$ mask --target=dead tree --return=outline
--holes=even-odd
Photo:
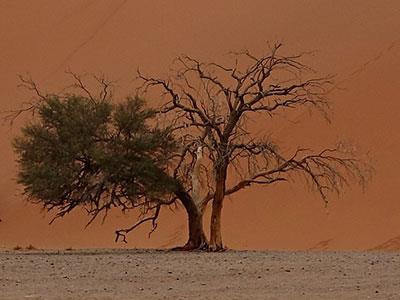
[[[339,192],[352,179],[364,185],[368,176],[368,168],[351,152],[340,146],[314,151],[300,146],[293,154],[283,153],[274,141],[255,134],[254,129],[248,121],[251,118],[260,118],[262,114],[274,122],[274,117],[277,113],[284,114],[288,111],[310,109],[316,110],[328,118],[329,103],[326,96],[334,85],[331,77],[310,77],[315,74],[302,61],[302,55],[280,55],[282,44],[275,44],[263,56],[257,56],[247,51],[232,54],[233,62],[229,66],[213,62],[205,63],[186,55],[176,58],[177,67],[171,77],[164,79],[147,76],[139,72],[138,77],[143,81],[139,92],[144,94],[150,89],[158,88],[165,102],[159,112],[165,116],[168,123],[174,126],[175,136],[181,140],[182,150],[177,159],[174,175],[188,191],[192,189],[190,178],[196,163],[195,151],[200,145],[204,156],[201,176],[207,187],[203,192],[200,201],[190,201],[197,218],[201,219],[206,206],[211,201],[212,211],[210,232],[209,249],[216,251],[223,249],[221,230],[221,216],[224,198],[245,188],[257,185],[270,186],[275,183],[304,177],[326,202],[328,192]]]

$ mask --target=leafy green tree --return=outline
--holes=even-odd
[[[18,182],[24,186],[24,192],[31,201],[42,204],[47,210],[58,209],[57,217],[63,216],[78,206],[84,206],[94,219],[99,213],[115,207],[125,210],[140,208],[144,214],[165,202],[165,198],[176,189],[177,182],[167,174],[169,160],[177,147],[170,129],[154,126],[155,111],[144,107],[144,101],[138,98],[128,98],[124,103],[115,105],[107,101],[95,101],[81,96],[71,95],[64,98],[54,95],[45,98],[37,107],[38,117],[31,123],[22,128],[22,135],[15,139],[14,147],[17,154],[19,167]]]
[[[176,175],[176,169],[181,166],[180,154],[181,146],[175,141],[173,126],[160,126],[156,110],[147,108],[144,100],[137,97],[129,97],[119,104],[112,101],[111,84],[103,78],[94,77],[101,87],[99,95],[92,94],[81,76],[68,72],[74,78],[74,94],[43,94],[33,80],[20,77],[21,85],[35,94],[35,100],[26,106],[9,114],[8,119],[12,122],[24,112],[34,112],[35,116],[32,122],[22,127],[22,134],[14,140],[14,148],[17,154],[19,168],[18,181],[24,188],[24,193],[29,201],[43,205],[48,210],[57,211],[55,218],[62,217],[76,208],[85,208],[91,217],[88,224],[101,214],[106,217],[109,210],[113,208],[125,211],[135,210],[140,212],[138,221],[129,228],[116,230],[116,240],[126,241],[126,234],[146,222],[152,222],[152,231],[156,229],[161,207],[181,202],[187,213],[189,232],[188,240],[183,249],[206,248],[207,242],[203,229],[202,218],[190,194],[190,189]]]

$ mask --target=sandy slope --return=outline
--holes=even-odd
[[[137,250],[77,250],[72,251],[0,251],[0,299],[234,299],[400,299],[400,252],[275,252],[229,251],[222,253],[195,253]]]

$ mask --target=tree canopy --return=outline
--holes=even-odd
[[[63,97],[53,95],[45,98],[37,107],[38,117],[30,124],[22,128],[22,136],[15,138],[14,147],[19,157],[18,161],[20,169],[17,181],[24,186],[24,192],[31,200],[43,204],[46,209],[58,208],[57,216],[63,216],[77,206],[84,206],[94,218],[101,212],[116,207],[125,210],[141,207],[145,211],[150,209],[160,201],[159,199],[173,190],[177,182],[166,173],[171,155],[176,149],[176,144],[169,128],[158,128],[154,121],[155,111],[144,107],[144,101],[138,98],[129,98],[121,104],[113,104],[108,101],[93,101],[92,99],[74,95]]]

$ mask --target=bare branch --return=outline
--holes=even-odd
[[[29,75],[25,77],[21,75],[18,75],[19,81],[18,87],[25,89],[31,92],[35,95],[35,98],[27,102],[22,103],[21,108],[13,110],[6,111],[1,113],[4,115],[3,120],[8,123],[12,126],[16,119],[23,114],[28,112],[34,115],[41,101],[45,100],[49,96],[43,93],[40,89],[37,84]]]
[[[259,184],[268,185],[275,182],[285,181],[289,180],[289,175],[293,173],[303,175],[319,193],[327,204],[327,193],[330,192],[340,193],[342,187],[349,184],[349,179],[358,180],[361,185],[365,185],[371,174],[372,168],[356,159],[352,153],[343,151],[339,148],[325,149],[318,153],[299,156],[305,152],[309,152],[309,149],[299,149],[287,160],[273,148],[262,145],[238,145],[237,148],[244,148],[246,152],[245,157],[252,157],[254,160],[256,156],[267,153],[269,162],[271,167],[259,165],[259,171],[251,174],[247,178],[242,180],[227,190],[226,195],[232,194],[240,190],[253,184]]]
[[[121,229],[116,231],[116,237],[115,242],[118,242],[121,237],[124,243],[127,243],[126,237],[126,233],[127,234],[132,231],[138,227],[142,224],[147,222],[151,222],[152,226],[152,228],[150,232],[149,233],[149,237],[156,230],[157,226],[157,220],[159,216],[161,205],[157,205],[154,215],[145,218],[139,221],[129,228],[125,229]]]
[[[89,90],[82,80],[81,76],[69,70],[67,70],[66,73],[67,74],[71,76],[75,81],[75,83],[71,86],[79,89],[85,93],[91,101],[96,102],[95,98],[94,98]]]

